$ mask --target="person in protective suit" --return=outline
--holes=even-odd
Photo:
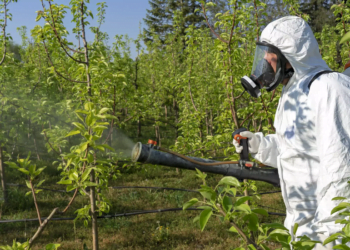
[[[331,211],[339,202],[331,199],[340,196],[349,197],[350,161],[350,78],[344,74],[332,72],[320,55],[318,44],[309,25],[301,18],[293,16],[288,16],[269,23],[263,31],[257,46],[251,77],[242,77],[242,84],[252,96],[259,97],[261,88],[265,88],[270,91],[276,88],[279,83],[284,85],[275,116],[274,125],[276,133],[265,136],[261,133],[241,132],[242,136],[248,137],[249,151],[255,159],[267,165],[278,168],[282,194],[286,208],[285,228],[288,228],[295,241],[297,236],[305,235],[314,240],[323,241],[331,234],[341,231],[342,224],[335,224],[335,220],[339,218],[339,213],[331,215]],[[314,249],[331,249],[334,244],[330,243],[325,246],[318,243]],[[233,143],[238,153],[243,149],[234,139]],[[296,235],[292,235],[295,222],[299,224]]]

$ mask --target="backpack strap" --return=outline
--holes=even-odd
[[[310,89],[311,85],[313,82],[313,81],[317,79],[320,75],[334,72],[335,71],[326,70],[324,71],[319,72],[315,75],[314,76],[311,80],[308,85],[308,89]]]

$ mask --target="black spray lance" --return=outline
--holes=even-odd
[[[268,167],[262,168],[259,164],[249,161],[249,158],[242,158],[243,154],[248,157],[248,146],[242,146],[247,150],[242,152],[240,161],[216,161],[212,160],[186,156],[180,154],[161,147],[157,146],[155,141],[149,140],[148,144],[143,144],[139,141],[134,147],[132,153],[132,161],[137,162],[159,165],[192,170],[198,169],[203,172],[219,174],[226,176],[232,176],[240,180],[247,179],[264,181],[272,184],[276,186],[280,185],[277,169]],[[241,142],[244,143],[244,139],[242,138]]]

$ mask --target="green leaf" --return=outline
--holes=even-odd
[[[277,229],[281,229],[286,230],[288,229],[284,227],[285,226],[279,223],[267,223],[262,226],[264,227]]]
[[[342,238],[342,244],[345,244],[349,242],[350,240],[350,238],[348,237],[344,237],[346,238]]]
[[[31,185],[29,181],[27,180],[25,181],[28,188],[31,189]]]
[[[95,149],[97,149],[103,152],[105,151],[105,148],[100,145],[96,145],[92,147]]]
[[[201,189],[198,190],[204,198],[208,199],[209,200],[215,200],[217,196],[217,194],[213,189],[208,186],[203,185],[202,184]]]
[[[64,185],[68,185],[72,184],[72,180],[67,179],[65,180],[61,180],[58,182],[56,183],[59,184]]]
[[[101,146],[112,151],[114,151],[114,148],[113,148],[106,144],[101,144]]]
[[[80,131],[85,131],[86,129],[84,125],[78,122],[73,122],[72,124],[77,127]]]
[[[251,243],[249,246],[248,244],[248,249],[251,250],[256,250],[256,249]]]
[[[79,119],[79,121],[80,119],[83,123],[84,121],[83,115],[82,117],[81,115],[77,113],[77,110],[75,113],[76,115]],[[85,112],[85,111],[84,110],[84,112]]]
[[[64,169],[65,170],[68,168],[71,163],[73,159],[71,158],[69,158]]]
[[[84,184],[86,187],[91,186],[99,186],[97,184],[93,182],[87,181],[88,182],[84,182]]]
[[[19,168],[16,163],[12,162],[5,161],[7,162],[4,163],[10,166],[10,167],[15,169],[19,169]]]
[[[342,202],[332,209],[331,214],[332,214],[339,211],[345,209],[343,208],[347,208],[350,207],[350,203],[344,202]]]
[[[41,189],[36,189],[35,192],[35,194],[37,194],[42,191],[44,190]]]
[[[200,216],[199,214],[198,216],[197,216],[193,219],[193,223],[196,223],[198,220],[199,222]]]
[[[84,108],[86,111],[90,111],[94,108],[94,104],[90,102],[88,102],[84,104]]]
[[[342,230],[348,238],[349,236],[350,238],[350,224],[346,224],[342,229]]]
[[[236,207],[235,205],[235,209],[241,211],[242,211],[249,214],[250,212],[251,214],[251,210],[250,207],[246,204],[242,204]]]
[[[81,132],[78,130],[74,130],[70,132],[64,137],[69,137],[73,135],[79,134]]]
[[[51,243],[45,246],[45,250],[54,250],[59,249],[57,248],[61,246],[62,245],[58,244]]]
[[[335,197],[331,200],[345,200],[347,198],[343,197]]]
[[[226,212],[230,212],[233,206],[233,204],[231,198],[227,196],[226,195],[223,199],[223,203],[222,201],[224,211]]]
[[[102,108],[99,112],[100,116],[101,115],[103,114],[109,110],[111,109],[109,108]]]
[[[194,205],[198,202],[198,199],[196,198],[194,198],[184,204],[183,206],[183,210],[185,210],[190,207]]]
[[[228,192],[229,193],[234,196],[236,196],[237,190],[236,188],[230,188]]]
[[[337,237],[344,235],[341,233],[336,233],[334,234],[333,234],[324,240],[323,245],[325,245],[336,240],[337,239],[339,238]]]
[[[258,209],[252,209],[252,212],[256,214],[259,214],[264,216],[268,216],[269,215],[267,211],[265,209],[261,209],[257,208]]]
[[[86,121],[87,126],[91,127],[92,126],[95,124],[96,120],[96,119],[92,113],[90,113],[86,118],[85,123]]]
[[[347,246],[343,244],[338,244],[340,245],[333,246],[333,249],[350,250],[350,247]]]
[[[298,223],[295,223],[293,227],[293,235],[295,235],[297,231],[298,227]]]
[[[29,165],[28,170],[30,175],[33,175],[35,171],[36,167],[35,165]]]
[[[259,223],[257,215],[253,213],[249,214],[248,214],[244,216],[244,220],[248,220],[248,227],[250,231],[256,232],[258,229]]]
[[[206,178],[207,174],[202,173],[199,169],[196,168],[197,175],[200,179],[204,180]]]
[[[32,194],[32,193],[33,192],[29,191],[27,192],[26,192],[25,196],[28,196]]]
[[[79,148],[80,152],[82,152],[86,150],[89,142],[85,142],[83,143],[82,143],[78,146],[81,146]]]
[[[90,173],[92,169],[90,168],[88,169],[86,169],[82,175],[81,177],[81,181],[83,182],[88,178]]]
[[[238,206],[244,203],[249,200],[251,200],[253,199],[249,196],[246,196],[238,198],[234,205],[234,206]]]
[[[269,235],[270,236],[274,235],[273,236],[279,235],[284,236],[289,236],[288,230],[278,229],[276,229],[272,231]]]
[[[346,33],[341,39],[339,43],[340,44],[344,43],[350,40],[350,31]]]
[[[73,185],[69,185],[66,187],[66,191],[69,192],[76,189],[77,187]]]
[[[73,181],[77,181],[78,179],[78,174],[75,170],[74,172],[70,173],[68,177],[69,177],[69,179]]]
[[[260,244],[260,247],[264,250],[271,250],[269,247],[264,244]]]
[[[36,171],[35,171],[34,175],[36,176],[40,174],[42,171],[46,169],[46,165],[45,167],[40,168]]]
[[[45,180],[42,180],[37,184],[34,186],[39,187],[41,186],[44,181],[45,183]]]
[[[238,233],[237,229],[233,226],[229,229],[229,232]]]
[[[227,176],[223,178],[219,181],[218,185],[227,185],[231,186],[240,187],[240,182],[234,177],[231,176]]]
[[[203,231],[208,221],[212,214],[213,213],[211,209],[205,209],[207,210],[203,210],[200,215],[200,225],[201,231]]]
[[[18,168],[19,171],[27,175],[29,175],[29,171],[23,168]]]

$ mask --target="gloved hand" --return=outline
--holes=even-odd
[[[240,133],[241,136],[249,138],[248,139],[248,147],[249,153],[257,153],[259,148],[260,142],[259,138],[253,133],[249,131],[245,131]],[[235,146],[236,150],[237,153],[241,153],[243,149],[243,146],[240,146],[238,142],[237,141],[233,139],[233,145]]]

